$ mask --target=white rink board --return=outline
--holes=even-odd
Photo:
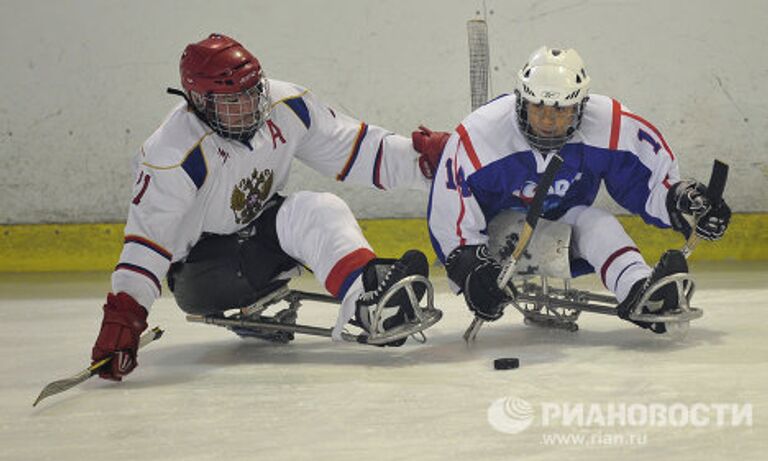
[[[0,224],[54,222],[120,222],[125,219],[134,176],[129,167],[131,158],[179,99],[164,93],[166,87],[178,85],[178,59],[185,45],[215,31],[234,35],[260,58],[269,76],[307,86],[333,106],[363,120],[407,135],[422,122],[435,129],[453,129],[470,109],[466,21],[483,11],[488,19],[492,77],[491,94],[511,93],[514,75],[532,50],[544,44],[575,47],[585,59],[595,92],[613,96],[658,126],[680,159],[682,175],[707,179],[714,157],[731,164],[732,181],[726,194],[735,212],[766,212],[768,131],[767,78],[764,25],[768,22],[768,3],[763,0],[675,0],[580,2],[572,0],[418,0],[330,0],[321,2],[313,0],[230,0],[224,5],[208,1],[93,0],[47,1],[3,0],[0,4],[0,54],[4,61],[0,101]],[[394,195],[342,185],[298,165],[288,189],[333,190],[347,200],[358,217],[422,217],[426,214],[427,193],[398,192]]]

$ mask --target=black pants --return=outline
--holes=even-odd
[[[183,262],[173,263],[168,274],[168,284],[175,297],[177,303],[186,313],[206,315],[221,312],[228,309],[244,307],[254,302],[272,290],[276,284],[270,283],[277,275],[298,265],[298,262],[285,253],[279,245],[275,223],[277,212],[285,197],[279,196],[271,201],[272,205],[243,231],[232,235],[206,235],[197,242]]]

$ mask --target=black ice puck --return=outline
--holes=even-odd
[[[494,360],[494,369],[498,370],[515,369],[519,368],[519,358],[499,358]]]

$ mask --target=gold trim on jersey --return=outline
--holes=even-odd
[[[300,97],[302,97],[306,94],[309,93],[309,89],[305,89],[304,91],[298,94],[291,96],[286,97],[279,100],[273,103],[272,102],[271,108],[273,108],[280,104],[285,102],[286,100],[293,99]]]
[[[152,169],[159,170],[168,170],[182,166],[192,152],[199,146],[205,163],[206,169],[208,169],[208,166],[204,151],[201,145],[204,139],[210,135],[214,133],[211,131],[202,136],[186,153],[183,158],[178,164],[169,166],[161,166],[153,165],[147,162],[142,162],[141,165],[145,166]],[[142,147],[142,153],[143,151],[143,145]]]

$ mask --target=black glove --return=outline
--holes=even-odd
[[[500,264],[491,258],[485,245],[462,246],[454,250],[448,257],[446,261],[446,268],[448,276],[453,282],[462,287],[465,300],[470,310],[479,318],[486,321],[495,321],[502,317],[505,305],[511,300],[510,296],[498,287],[497,281],[502,269]]]
[[[690,180],[685,180],[675,184],[668,192],[666,203],[672,225],[674,229],[684,234],[687,239],[693,230],[686,216],[691,216],[696,222],[695,232],[701,238],[708,240],[718,240],[722,238],[728,226],[731,215],[731,210],[724,200],[720,199],[718,203],[711,203],[706,196],[707,187],[698,181]]]
[[[699,218],[696,225],[696,233],[701,238],[714,241],[722,238],[729,224],[731,215],[731,211],[729,207],[722,199],[719,204],[711,207],[709,211]]]

